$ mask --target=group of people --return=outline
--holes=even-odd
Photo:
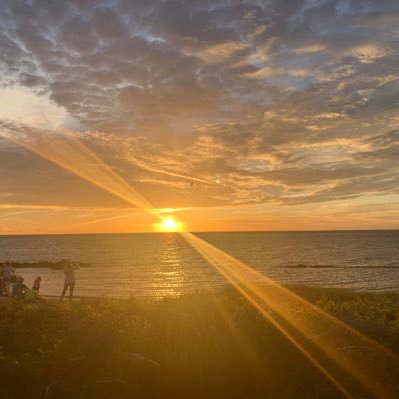
[[[15,275],[15,269],[10,262],[5,262],[4,264],[0,264],[0,291],[1,295],[11,296],[13,298],[17,300],[23,300],[26,302],[32,302],[38,299],[39,291],[43,281],[43,277],[39,276],[35,278],[32,288],[29,289],[24,283],[24,277]]]
[[[27,287],[24,283],[24,278],[15,274],[16,270],[10,262],[5,262],[4,264],[0,263],[0,295],[10,296],[14,299],[29,303],[35,302],[41,299],[39,296],[39,292],[43,282],[43,278],[39,276],[35,278],[32,288]],[[69,288],[69,301],[72,301],[76,281],[75,274],[75,270],[79,268],[77,264],[69,260],[65,262],[64,271],[65,277],[63,290],[61,294],[60,301],[63,300]]]

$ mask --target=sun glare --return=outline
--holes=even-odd
[[[183,223],[180,222],[171,217],[168,217],[164,219],[159,223],[155,225],[157,231],[164,232],[182,232],[183,230]]]

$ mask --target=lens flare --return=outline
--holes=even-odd
[[[378,398],[397,398],[397,378],[395,370],[399,369],[399,360],[398,356],[356,330],[330,315],[242,262],[195,235],[184,231],[183,224],[172,218],[156,215],[160,221],[158,225],[161,231],[179,231],[186,241],[194,248],[266,318],[302,353],[347,397],[352,397],[352,392],[358,392],[359,387],[374,394]],[[9,126],[2,124],[0,135],[17,143],[48,160],[138,207],[152,214],[153,205],[147,200],[74,135],[65,136],[44,134],[43,131],[28,130],[23,126]]]
[[[183,237],[222,275],[265,317],[282,333],[347,397],[352,397],[350,391],[359,389],[359,385],[379,398],[397,398],[397,393],[393,387],[394,375],[393,370],[399,369],[399,360],[398,356],[356,330],[330,315],[249,266],[191,233],[182,233]],[[390,379],[392,386],[386,382]]]

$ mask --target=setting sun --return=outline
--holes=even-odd
[[[183,231],[183,223],[180,222],[171,217],[168,217],[164,219],[159,223],[155,225],[157,231],[164,232],[179,232]]]

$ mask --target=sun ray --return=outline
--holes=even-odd
[[[0,135],[21,146],[22,146],[45,159],[124,200],[129,203],[150,213],[150,210],[154,208],[149,202],[107,164],[101,159],[84,143],[72,132],[52,133],[36,129],[32,129],[28,134],[26,127],[23,125],[18,126],[17,131],[12,131],[4,123],[0,126],[2,129]]]
[[[275,319],[270,314],[271,310],[290,324],[308,340],[307,347],[314,345],[359,382],[369,391],[378,397],[395,399],[398,392],[393,392],[387,383],[387,377],[393,373],[389,371],[399,368],[399,360],[398,356],[344,323],[331,316],[317,307],[240,261],[194,235],[189,233],[182,233],[183,237],[242,294],[266,317]],[[322,366],[324,358],[311,353],[311,349],[306,349],[303,342],[283,329],[292,340],[301,347],[311,361],[317,363],[321,371],[332,381],[336,379]],[[365,362],[364,353],[351,353],[349,357],[341,348],[345,347],[354,348],[360,348],[373,356],[373,363]],[[340,380],[339,385],[342,392],[347,391]],[[276,322],[276,326],[282,323]]]
[[[191,233],[181,231],[182,236],[264,316],[268,319],[347,397],[351,397],[352,385],[331,367],[331,363],[324,359],[331,359],[350,376],[355,378],[368,391],[381,398],[397,398],[397,393],[393,388],[396,378],[390,371],[399,368],[398,356],[344,323],[329,315],[316,306],[306,301],[249,266]],[[73,134],[57,135],[35,131],[28,137],[23,126],[18,129],[16,137],[3,123],[1,135],[21,145],[48,160],[101,188],[152,214],[153,205],[148,201]],[[371,353],[374,362],[365,362],[364,353],[351,353],[349,357],[341,348],[345,347],[365,348],[368,357]],[[165,222],[165,217],[158,215],[161,224]],[[284,322],[291,326],[290,331]],[[168,221],[166,226],[173,226]],[[313,350],[316,346],[318,351]]]

